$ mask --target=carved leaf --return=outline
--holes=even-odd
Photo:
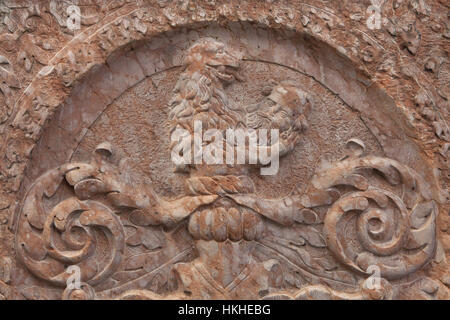
[[[164,253],[160,252],[146,252],[148,253],[143,253],[131,256],[126,262],[125,266],[125,270],[135,270],[143,268],[147,271],[151,271],[158,267],[164,263],[166,259]]]
[[[157,231],[153,229],[143,228],[138,227],[140,228],[136,228],[136,232],[126,240],[126,243],[131,246],[144,245],[147,249],[152,250],[163,247],[162,246],[162,242],[159,237],[155,234]]]
[[[311,246],[318,247],[326,247],[327,245],[325,240],[321,233],[313,227],[309,226],[305,226],[303,229],[303,233],[301,235]]]
[[[294,246],[290,247],[293,248],[297,253],[300,258],[307,266],[312,267],[313,267],[311,263],[311,257],[309,253],[304,249],[299,247]]]

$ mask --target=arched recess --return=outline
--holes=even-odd
[[[428,189],[435,191],[435,197],[438,198],[433,174],[419,148],[414,141],[414,132],[393,100],[363,72],[344,54],[329,44],[308,34],[285,29],[272,29],[267,26],[242,22],[231,22],[220,24],[193,24],[157,34],[147,39],[133,40],[116,48],[104,61],[100,61],[87,72],[80,75],[67,97],[48,118],[42,129],[37,131],[33,137],[37,142],[31,153],[17,199],[20,203],[31,185],[37,178],[49,170],[71,160],[73,154],[91,126],[112,103],[125,92],[147,78],[161,72],[181,67],[186,49],[200,37],[213,37],[240,51],[243,60],[263,62],[281,66],[303,74],[315,80],[342,100],[347,107],[356,112],[382,148],[386,157],[393,158],[418,171],[423,177]],[[17,118],[19,123],[24,114],[19,112]]]
[[[183,57],[187,48],[200,37],[213,37],[238,50],[242,55],[243,60],[265,62],[282,66],[304,74],[314,79],[341,99],[352,110],[356,111],[364,123],[378,141],[386,156],[404,163],[420,173],[437,198],[438,194],[433,173],[420,149],[414,141],[414,132],[403,114],[392,99],[344,54],[329,44],[308,34],[285,29],[272,29],[260,24],[252,24],[244,22],[231,22],[222,24],[194,24],[163,32],[145,40],[132,41],[114,50],[101,64],[97,64],[79,78],[68,96],[46,123],[32,152],[17,200],[20,201],[33,181],[47,171],[70,160],[73,153],[89,128],[108,106],[124,92],[144,79],[157,73],[182,66]]]

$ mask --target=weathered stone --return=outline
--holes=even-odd
[[[446,6],[440,1],[393,1],[393,10],[382,10],[383,1],[373,1],[370,9],[359,2],[287,1],[240,1],[238,6],[229,1],[154,1],[106,1],[101,5],[68,7],[72,2],[46,1],[19,7],[10,1],[0,5],[0,180],[0,299],[450,299],[448,275],[449,175],[450,110],[447,92],[449,73]],[[78,288],[68,285],[79,271]],[[76,26],[75,8],[80,9],[80,24]]]

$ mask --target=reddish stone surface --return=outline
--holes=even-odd
[[[8,1],[0,5],[0,299],[449,299],[449,117],[448,3],[435,0],[386,1],[379,6],[380,28],[368,28],[370,1],[183,1],[85,1],[81,7],[81,28],[72,30],[66,20],[68,3],[55,1]],[[276,175],[261,175],[262,164],[226,165],[197,164],[176,166],[171,162],[171,133],[180,126],[192,131],[195,120],[202,120],[205,129],[280,129],[280,166]]]

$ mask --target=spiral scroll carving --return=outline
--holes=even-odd
[[[51,171],[39,179],[30,190],[25,202],[16,239],[16,249],[19,257],[31,273],[40,278],[59,286],[66,286],[68,280],[72,273],[65,270],[70,266],[78,266],[80,273],[80,280],[90,285],[94,285],[101,282],[112,274],[120,264],[125,245],[123,225],[111,210],[100,202],[91,200],[81,201],[73,196],[60,202],[48,212],[45,203],[44,199],[51,196],[55,193],[66,172],[78,167],[74,164],[65,166]]]

